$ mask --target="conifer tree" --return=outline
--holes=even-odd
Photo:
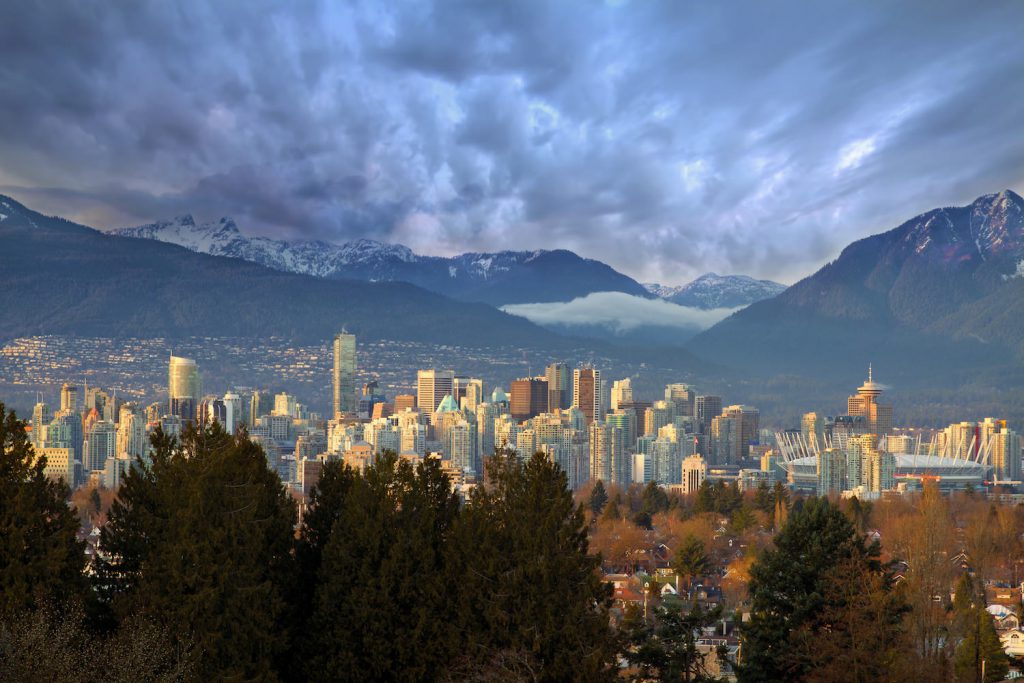
[[[688,535],[676,550],[672,562],[672,567],[678,576],[685,577],[688,587],[692,582],[693,578],[703,575],[707,570],[709,565],[709,559],[703,542],[699,539],[692,535]]]
[[[971,607],[968,613],[967,627],[962,640],[955,652],[954,665],[958,681],[965,683],[992,683],[1004,680],[1009,670],[1009,662],[994,626],[992,618],[987,611],[978,607]]]
[[[435,680],[453,655],[452,615],[454,590],[458,587],[456,572],[466,570],[460,565],[447,566],[446,546],[459,510],[458,498],[453,495],[450,481],[437,459],[428,458],[416,467],[387,451],[352,481],[324,551],[308,640],[306,661],[309,681],[379,680]]]
[[[877,559],[879,551],[876,543],[868,546],[845,515],[824,498],[814,498],[794,509],[785,525],[775,538],[775,547],[764,552],[750,570],[751,619],[742,629],[744,657],[739,672],[742,681],[799,680],[805,678],[816,665],[815,654],[850,612],[843,610],[844,605],[850,604],[849,595],[858,593],[837,585],[849,576],[862,576],[872,580],[879,594],[878,600],[871,603],[878,613],[871,625],[873,629],[885,629],[881,642],[889,648],[903,607],[897,600],[888,600],[889,578]]]
[[[600,515],[608,501],[608,496],[604,485],[602,481],[598,480],[592,489],[589,501],[589,506],[591,511],[595,517]]]
[[[143,615],[165,624],[176,638],[190,642],[198,653],[197,674],[202,679],[269,679],[277,677],[278,658],[288,649],[286,586],[295,580],[293,548],[295,505],[268,463],[262,449],[243,435],[231,437],[216,423],[208,428],[186,430],[181,442],[156,432],[151,466],[139,460],[123,484],[119,502],[110,509],[110,524],[101,537],[103,549],[110,557],[100,574],[113,587],[109,594],[116,616]]]
[[[0,403],[0,614],[9,613],[38,605],[41,600],[52,598],[64,601],[82,599],[85,595],[83,544],[77,540],[78,519],[67,503],[68,489],[64,481],[50,481],[44,473],[46,458],[36,458],[25,429],[25,424]]]
[[[486,485],[475,488],[458,525],[457,551],[465,568],[459,602],[463,663],[514,661],[530,679],[540,681],[592,681],[614,679],[613,659],[615,648],[608,619],[611,590],[598,575],[599,559],[589,554],[582,508],[574,506],[564,472],[541,452],[522,463],[514,454],[500,453],[490,460]]]

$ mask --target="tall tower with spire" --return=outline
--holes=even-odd
[[[893,409],[891,405],[882,405],[877,402],[884,390],[882,385],[874,382],[872,367],[869,363],[868,380],[857,389],[857,393],[848,398],[848,414],[852,416],[863,416],[867,420],[870,433],[881,436],[891,433],[893,426]]]

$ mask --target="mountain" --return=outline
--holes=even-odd
[[[735,308],[747,306],[753,303],[776,296],[787,288],[783,285],[769,280],[759,280],[743,275],[722,276],[710,271],[685,285],[677,286],[667,286],[649,282],[643,285],[649,293],[675,304],[707,310],[721,308]]]
[[[449,258],[416,255],[408,247],[363,239],[339,245],[321,241],[285,241],[244,235],[229,217],[213,223],[197,224],[190,214],[172,220],[110,231],[113,235],[159,241],[179,245],[196,252],[245,260],[278,270],[321,277],[374,281],[403,281],[459,300],[485,302],[496,306],[515,303],[567,301],[598,291],[617,291],[640,296],[648,296],[642,285],[599,261],[583,258],[568,250],[506,251],[494,253],[468,253]]]
[[[695,337],[687,347],[704,357],[738,365],[754,372],[828,374],[839,368],[881,359],[895,375],[921,382],[931,372],[931,381],[955,386],[955,378],[975,378],[986,371],[1000,383],[1020,381],[1020,359],[1024,357],[1024,199],[1010,190],[980,197],[969,205],[930,210],[893,229],[852,243],[832,262],[775,297],[747,307]]]
[[[207,255],[158,241],[120,237],[32,211],[9,197],[0,196],[0,273],[4,274],[0,291],[0,333],[6,338],[39,334],[70,334],[86,336],[141,337],[231,336],[257,338],[272,335],[303,341],[325,340],[344,327],[363,338],[421,341],[430,343],[564,348],[571,342],[518,317],[507,315],[486,304],[458,302],[407,283],[325,279],[275,270],[237,259]]]

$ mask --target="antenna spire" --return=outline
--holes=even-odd
[[[873,381],[872,378],[872,365],[873,364],[869,363],[869,375],[868,379],[869,383]]]

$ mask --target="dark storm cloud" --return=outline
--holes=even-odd
[[[606,261],[639,279],[680,282],[707,270],[792,280],[812,270],[854,238],[889,228],[917,212],[1006,188],[1024,190],[1024,85],[1024,46],[1019,39],[1024,7],[1018,3],[549,2],[280,3],[258,2],[165,3],[13,2],[0,6],[0,188],[41,209],[101,226],[120,226],[191,211],[204,220],[231,214],[249,232],[340,241],[362,236],[401,241],[424,253],[564,247]]]

